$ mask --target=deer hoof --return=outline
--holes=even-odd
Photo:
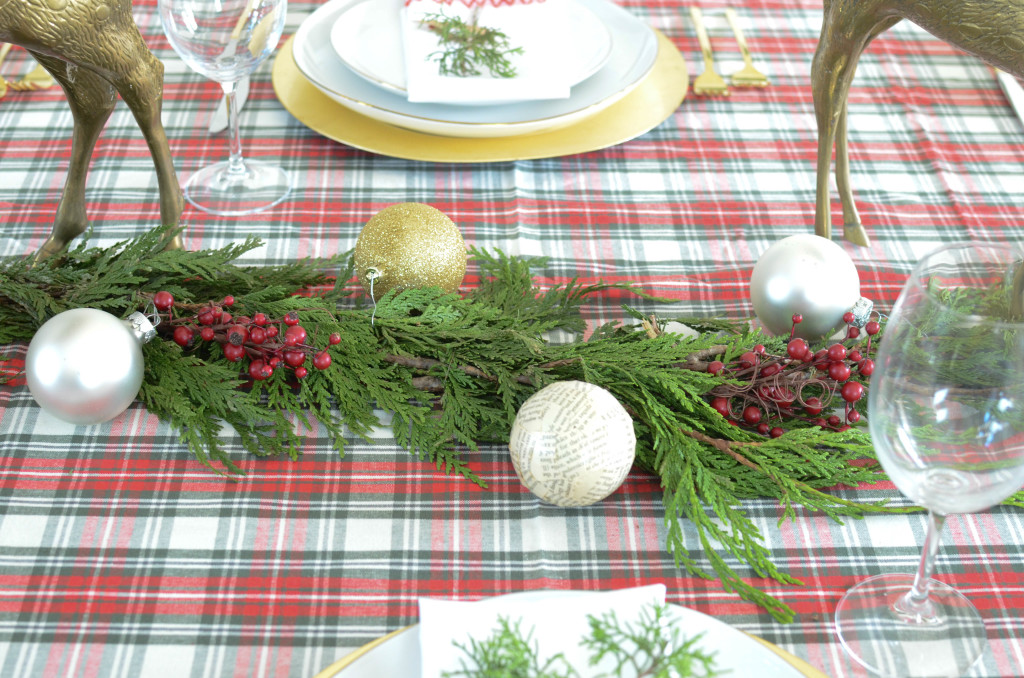
[[[67,243],[60,243],[51,235],[36,252],[33,258],[33,264],[39,263],[64,251]]]
[[[870,246],[870,240],[865,229],[858,223],[852,224],[844,224],[844,238],[848,241],[857,245],[866,247]]]
[[[184,245],[180,231],[174,235],[175,236],[166,242],[164,249],[167,250],[177,250],[184,249]]]

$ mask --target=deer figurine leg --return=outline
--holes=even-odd
[[[870,246],[870,240],[862,224],[854,201],[850,178],[847,130],[847,104],[845,100],[841,106],[835,133],[835,166],[837,190],[840,198],[844,222],[843,229],[844,237],[852,243],[864,246]]]
[[[163,225],[177,225],[185,204],[174,167],[169,145],[161,119],[163,71],[163,64],[146,49],[140,38],[139,61],[134,62],[138,68],[135,72],[113,78],[112,83],[128,106],[145,138],[155,165],[160,195],[160,212]],[[167,244],[168,248],[180,249],[182,245],[180,234]]]
[[[818,129],[816,173],[815,233],[826,238],[831,238],[831,216],[830,183],[833,148],[836,156],[836,180],[843,210],[845,239],[859,245],[869,244],[854,203],[850,184],[846,118],[848,94],[860,55],[873,38],[899,21],[899,17],[888,16],[878,20],[868,6],[882,4],[868,0],[860,0],[856,11],[851,11],[845,0],[834,0],[826,3],[822,33],[813,59],[811,77],[813,98]]]
[[[36,259],[43,259],[62,251],[71,240],[81,234],[89,226],[85,208],[85,187],[91,156],[98,138],[116,103],[115,90],[107,81],[93,73],[76,67],[58,58],[32,51],[32,55],[50,73],[63,89],[69,104],[74,121],[71,156],[68,172],[62,196],[57,209],[51,234],[36,253]]]

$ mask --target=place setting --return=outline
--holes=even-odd
[[[273,83],[280,102],[305,125],[327,137],[361,149],[408,159],[460,162],[482,162],[557,156],[594,150],[626,141],[658,125],[680,105],[690,85],[685,60],[669,39],[626,10],[605,0],[552,0],[542,3],[437,3],[426,0],[331,0],[312,13],[281,49],[274,66]],[[507,52],[499,58],[509,70],[502,75],[485,69],[474,75],[443,73],[442,57],[459,59],[459,46],[439,47],[441,34],[455,27],[467,35],[501,36]]]

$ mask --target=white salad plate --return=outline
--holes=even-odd
[[[331,33],[339,17],[350,8],[368,0],[329,0],[304,20],[295,34],[293,44],[294,60],[299,71],[320,91],[343,106],[375,120],[424,133],[456,137],[503,137],[536,133],[576,123],[614,104],[637,86],[653,67],[658,53],[658,39],[652,29],[627,11],[607,0],[575,0],[589,11],[608,29],[611,45],[605,64],[592,75],[573,87],[568,99],[561,99],[474,106],[443,104],[410,103],[401,93],[387,90],[371,83],[347,66],[332,46]]]
[[[715,669],[722,675],[738,678],[768,677],[775,678],[824,678],[824,674],[799,659],[768,643],[697,611],[670,604],[667,622],[677,628],[684,640],[703,633],[696,647],[715,656]],[[322,670],[314,678],[379,678],[386,676],[417,678],[421,675],[419,625],[413,625],[377,640]],[[508,594],[521,597],[547,597],[580,595],[580,591],[536,591]],[[579,640],[566,638],[566,643]]]
[[[508,32],[510,44],[524,48],[524,54],[518,61],[536,69],[543,69],[556,62],[563,71],[566,84],[573,86],[594,74],[607,62],[611,52],[612,43],[610,31],[596,15],[577,0],[550,0],[543,6],[545,21],[534,25],[518,26],[520,33]],[[407,81],[402,39],[402,0],[360,0],[341,12],[330,31],[331,45],[341,60],[355,73],[372,84],[407,97]],[[464,101],[462,105],[494,105],[495,101]],[[480,25],[487,25],[487,15],[481,13]]]

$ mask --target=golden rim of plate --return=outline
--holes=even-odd
[[[395,637],[416,627],[418,625],[411,625],[396,630],[369,643],[359,648],[328,666],[313,677],[315,678],[337,678],[337,674],[370,651]],[[829,678],[826,674],[811,665],[804,660],[755,635],[744,632],[748,636],[772,652],[807,678]]]
[[[287,110],[308,128],[330,139],[358,149],[397,158],[434,162],[495,162],[556,157],[593,151],[623,143],[649,131],[671,116],[685,97],[689,84],[686,62],[672,42],[656,29],[652,29],[658,40],[658,51],[654,66],[642,81],[619,101],[592,115],[564,126],[531,134],[488,137],[460,137],[429,134],[381,122],[344,107],[319,90],[299,71],[293,56],[293,35],[281,48],[274,62],[272,80],[276,95]]]

